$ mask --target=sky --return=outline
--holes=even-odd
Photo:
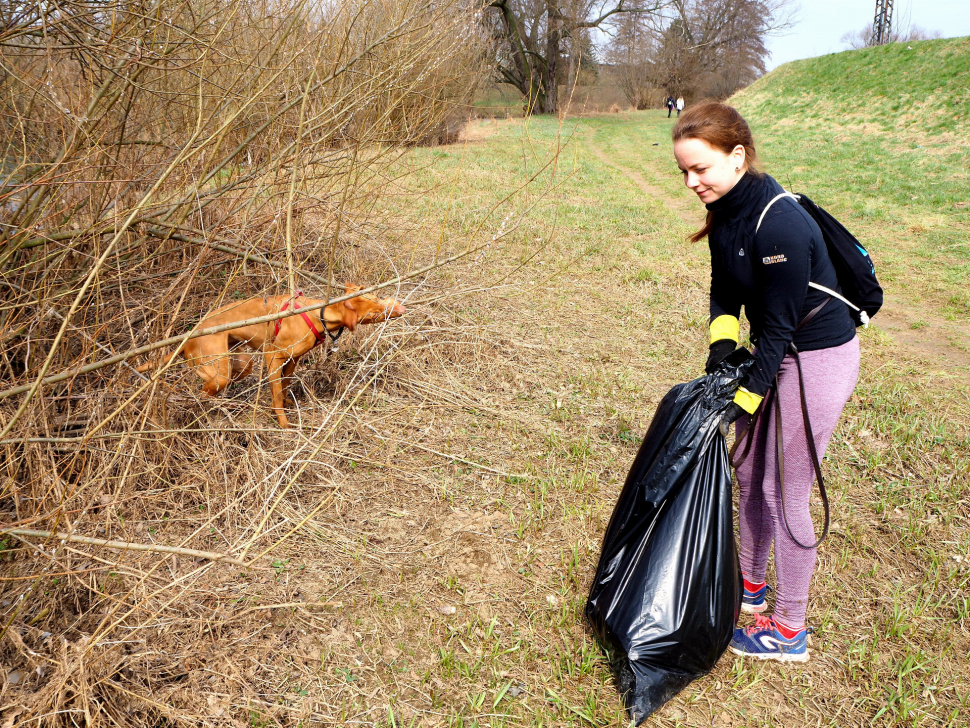
[[[798,22],[785,35],[768,38],[767,48],[772,53],[766,67],[770,70],[785,62],[846,50],[849,46],[839,40],[845,33],[860,30],[873,21],[877,0],[799,0]],[[893,12],[893,28],[915,25],[929,32],[939,31],[943,37],[970,36],[970,0],[895,0]]]

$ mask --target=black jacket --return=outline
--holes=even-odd
[[[808,286],[809,280],[838,291],[837,277],[819,227],[794,199],[783,198],[774,203],[766,215],[756,236],[755,231],[759,218],[768,202],[784,190],[772,177],[746,174],[728,194],[706,206],[713,214],[713,224],[709,237],[712,260],[712,276],[710,301],[711,321],[722,315],[739,317],[742,305],[750,324],[752,341],[757,345],[754,365],[743,386],[753,393],[763,396],[769,389],[791,342],[801,351],[829,348],[848,342],[855,336],[855,326],[844,303],[834,298],[803,328],[795,334],[796,325],[813,309],[825,300],[828,295]]]

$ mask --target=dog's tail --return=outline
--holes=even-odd
[[[138,366],[135,370],[139,373],[145,373],[156,369],[161,366],[168,364],[175,355],[175,352],[171,352],[163,357],[162,359],[157,359],[151,360],[142,365]]]

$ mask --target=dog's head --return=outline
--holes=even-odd
[[[372,293],[354,297],[342,303],[342,325],[353,332],[358,325],[377,323],[402,316],[406,313],[405,307],[392,298],[379,299]],[[346,283],[345,288],[345,294],[351,294],[364,288]]]

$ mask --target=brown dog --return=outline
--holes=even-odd
[[[274,411],[281,427],[290,427],[283,407],[288,403],[287,394],[297,362],[304,355],[329,337],[335,339],[344,328],[354,331],[358,325],[376,323],[404,315],[406,309],[394,299],[379,299],[368,293],[317,310],[271,322],[246,326],[188,340],[179,352],[206,383],[201,388],[206,395],[214,396],[230,384],[248,375],[252,370],[253,356],[235,349],[243,344],[263,353],[270,381]],[[202,329],[325,302],[300,295],[252,299],[228,304],[215,310],[198,327]],[[174,351],[159,362],[149,362],[137,368],[138,372],[146,372],[170,361],[175,356]],[[363,288],[346,284],[345,291],[350,294]]]

